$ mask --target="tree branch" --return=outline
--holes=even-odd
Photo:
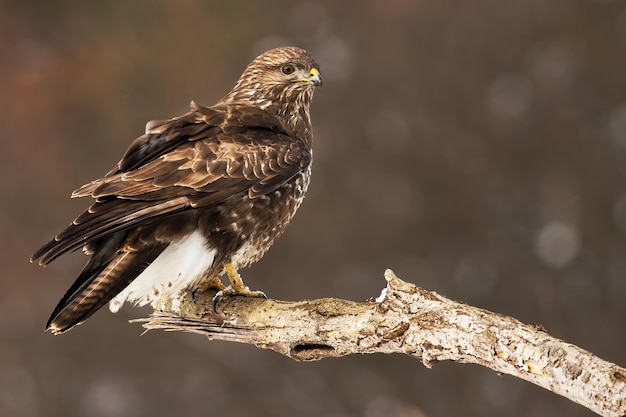
[[[444,360],[476,364],[529,381],[580,404],[603,416],[626,416],[626,369],[605,361],[582,349],[548,335],[541,326],[526,325],[513,318],[452,301],[434,292],[427,291],[399,279],[390,269],[385,272],[387,286],[376,300],[359,303],[336,299],[289,302],[239,297],[231,297],[220,301],[214,313],[210,294],[201,294],[192,300],[190,296],[183,300],[178,313],[173,314],[167,302],[149,318],[139,320],[146,329],[163,329],[199,333],[213,339],[246,343],[273,350],[296,360],[311,361],[357,353],[403,353],[420,359],[425,366]]]

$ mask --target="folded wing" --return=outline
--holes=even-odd
[[[289,137],[277,120],[258,109],[236,104],[214,108],[203,108],[192,103],[192,110],[183,116],[167,121],[149,123],[145,134],[132,144],[117,168],[102,178],[85,185],[74,192],[73,197],[91,196],[97,201],[78,217],[63,231],[33,254],[32,260],[44,266],[64,253],[104,238],[114,233],[133,228],[162,216],[169,216],[188,209],[214,205],[238,193],[246,192],[253,198],[274,191],[310,163],[310,152],[304,144]]]

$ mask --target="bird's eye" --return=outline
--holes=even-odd
[[[283,66],[282,66],[281,70],[283,74],[288,75],[292,74],[295,70],[294,66],[290,64],[288,64]]]

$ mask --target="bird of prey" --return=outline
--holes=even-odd
[[[246,68],[232,90],[214,106],[204,107],[192,102],[188,113],[168,120],[147,122],[145,133],[132,143],[116,167],[102,178],[92,181],[73,192],[72,197],[92,197],[96,201],[64,230],[34,253],[31,260],[44,266],[63,254],[81,247],[90,258],[85,267],[55,308],[46,326],[54,334],[62,333],[83,322],[108,302],[111,311],[116,313],[125,301],[141,306],[169,299],[174,310],[185,292],[217,288],[220,295],[263,296],[261,292],[248,290],[236,270],[259,260],[282,233],[304,198],[310,177],[312,157],[312,129],[309,111],[314,89],[322,84],[319,66],[305,50],[293,46],[270,50],[258,56]],[[218,278],[225,271],[231,284],[226,288]]]

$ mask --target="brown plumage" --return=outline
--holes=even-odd
[[[261,258],[276,238],[280,236],[302,201],[310,177],[312,134],[309,109],[314,87],[321,85],[319,67],[305,50],[293,47],[268,50],[249,64],[232,90],[214,106],[202,107],[192,101],[189,113],[169,120],[148,122],[145,134],[132,143],[117,166],[104,177],[85,185],[74,192],[71,197],[92,197],[96,201],[68,227],[34,254],[32,260],[44,266],[62,254],[82,247],[91,258],[81,273],[54,310],[46,327],[54,333],[61,333],[82,322],[110,300],[110,309],[115,312],[127,300],[139,305],[154,304],[165,297],[175,300],[182,292],[210,285],[223,289],[217,277],[226,269],[232,284],[225,293],[259,295],[245,288],[235,271]]]

